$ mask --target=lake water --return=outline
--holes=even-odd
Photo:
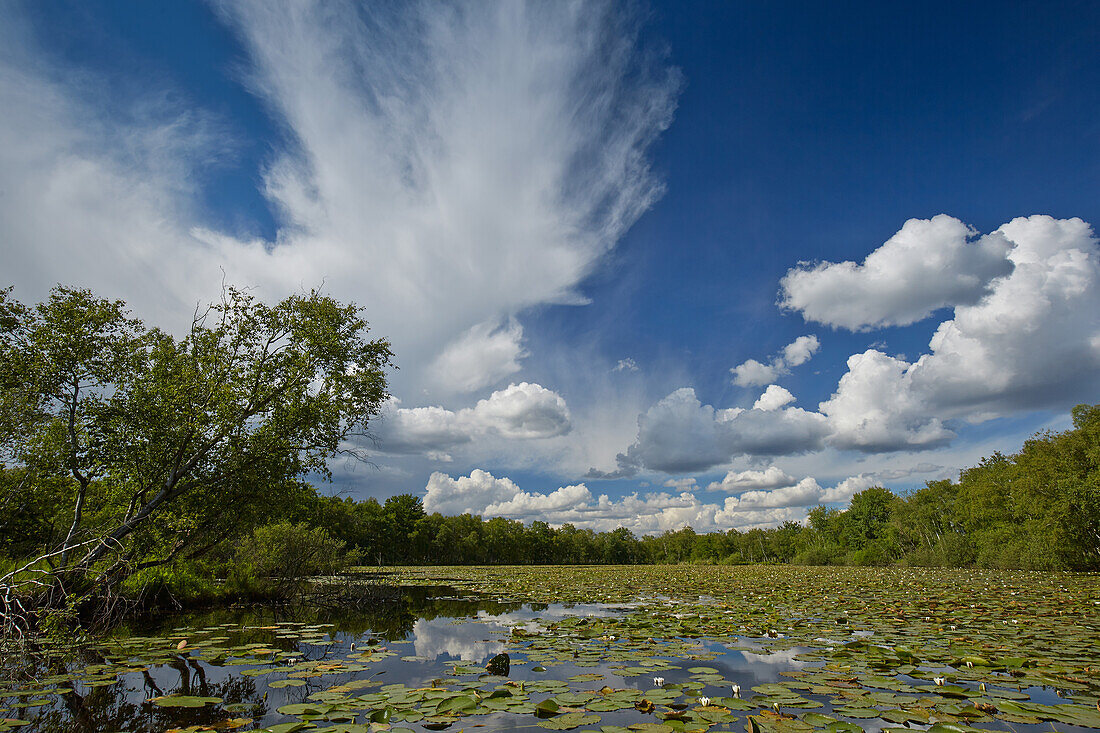
[[[931,674],[958,674],[958,670],[926,662],[874,676],[874,660],[852,673],[830,656],[874,648],[875,631],[837,627],[830,636],[704,634],[690,626],[683,634],[670,634],[668,622],[677,622],[677,603],[661,597],[633,603],[511,603],[444,586],[417,586],[367,609],[348,611],[262,608],[170,616],[121,629],[110,640],[84,648],[76,658],[29,661],[21,680],[8,680],[0,697],[0,730],[42,731],[293,730],[319,729],[340,733],[383,731],[552,729],[622,733],[693,733],[709,730],[744,730],[751,714],[756,730],[781,733],[877,731],[889,728],[926,729],[940,719],[936,733],[984,729],[1026,731],[1051,730],[1012,705],[1065,706],[1067,693],[1049,685],[1019,686],[1013,675],[989,671],[979,698],[979,681],[955,679],[939,688],[928,686]],[[1016,718],[974,721],[976,704],[995,704]],[[484,668],[489,659],[506,652],[510,663],[507,675],[489,675]],[[1061,720],[1057,731],[1088,731],[1094,728]],[[715,599],[696,596],[693,608],[710,608]],[[1076,712],[1095,688],[1065,710]]]

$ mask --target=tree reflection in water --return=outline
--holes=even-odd
[[[82,648],[62,661],[54,655],[4,660],[1,665],[6,689],[73,688],[65,693],[0,698],[1,717],[17,717],[30,722],[22,732],[85,733],[122,730],[149,733],[200,725],[226,729],[254,727],[238,719],[249,718],[257,722],[276,713],[272,707],[285,703],[270,701],[266,684],[224,665],[227,655],[195,658],[186,651],[172,654],[152,665],[125,667],[116,654],[112,659],[93,648]],[[116,630],[116,638],[168,637],[181,627],[199,628],[222,627],[233,645],[261,644],[308,660],[329,657],[335,649],[281,637],[272,630],[277,624],[330,625],[330,634],[347,636],[368,645],[382,641],[400,641],[410,636],[418,619],[475,618],[481,613],[496,615],[519,611],[524,604],[491,601],[471,596],[457,596],[453,588],[442,586],[402,587],[399,593],[350,607],[283,607],[263,606],[177,614],[132,623]],[[156,697],[189,696],[221,698],[223,702],[195,707],[163,707],[152,702]],[[332,683],[320,677],[292,690],[279,690],[281,698],[292,692],[297,699],[306,699],[308,695]],[[31,702],[33,707],[12,707]]]
[[[31,722],[30,730],[46,733],[93,733],[122,730],[144,733],[161,732],[173,727],[208,725],[243,717],[258,719],[269,713],[265,695],[258,694],[255,678],[232,675],[217,683],[207,683],[201,664],[190,665],[183,663],[173,663],[171,667],[189,671],[181,676],[179,685],[165,689],[157,686],[147,672],[143,675],[145,686],[128,685],[124,680],[112,685],[92,688],[83,694],[74,691],[54,697],[55,702],[47,707],[36,708],[37,715],[21,717]],[[160,694],[177,695],[199,695],[223,698],[223,705],[207,705],[196,708],[178,708],[160,707],[147,700]],[[234,703],[248,705],[248,711],[231,713],[222,707]]]

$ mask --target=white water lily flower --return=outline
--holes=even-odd
[[[711,701],[709,697],[704,696],[699,698],[699,702],[701,706],[705,707],[709,705]]]
[[[653,683],[655,687],[660,687],[664,685],[665,679],[659,676],[653,678]]]
[[[741,686],[738,684],[733,684],[732,689],[733,695],[736,697],[740,697],[741,690]]]
[[[933,678],[935,685],[939,686],[943,686],[946,681],[945,677],[938,676]]]

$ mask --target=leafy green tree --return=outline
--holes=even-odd
[[[46,417],[46,413],[41,408],[41,397],[27,378],[29,367],[26,361],[34,355],[29,343],[30,335],[27,323],[31,315],[27,307],[11,298],[12,287],[0,290],[0,466],[15,459],[22,436],[33,429],[36,422]]]
[[[413,558],[413,539],[418,523],[425,515],[421,500],[412,494],[402,494],[387,498],[382,506],[388,531],[388,555],[393,562],[406,562]]]
[[[593,533],[589,530],[580,530],[570,523],[562,524],[555,537],[555,561],[564,564],[583,564],[592,562],[592,544],[591,540]]]
[[[51,562],[48,604],[94,588],[108,588],[138,570],[204,552],[241,529],[242,522],[262,520],[271,505],[302,494],[297,478],[310,473],[328,476],[328,458],[343,452],[388,396],[385,373],[392,357],[387,341],[364,339],[367,328],[358,308],[315,293],[293,296],[271,307],[234,288],[227,289],[221,302],[195,315],[189,334],[178,340],[128,317],[122,302],[97,299],[89,292],[58,287],[47,302],[29,310],[5,300],[4,313],[10,320],[0,333],[4,362],[21,370],[16,380],[39,416],[23,425],[12,453],[38,477],[68,475],[73,479],[72,520],[61,545],[46,554]]]
[[[433,547],[435,540],[443,530],[445,522],[443,516],[438,513],[422,516],[416,523],[415,528],[410,539],[410,552],[409,563],[430,563],[433,556]]]
[[[698,535],[689,525],[675,531],[666,531],[662,536],[663,543],[665,550],[665,561],[672,563],[688,562],[692,556]]]
[[[611,564],[633,564],[637,562],[638,556],[638,544],[637,540],[631,531],[624,527],[620,527],[610,532],[605,534],[605,540],[602,561]]]
[[[371,497],[365,501],[357,502],[355,511],[358,529],[358,536],[355,542],[362,552],[367,562],[380,565],[383,561],[385,548],[388,541],[389,533],[385,511],[377,499]]]
[[[782,562],[790,562],[798,553],[801,545],[804,532],[804,528],[798,522],[788,521],[772,530],[769,544],[771,556]]]
[[[554,561],[553,553],[555,532],[546,522],[537,520],[532,522],[526,533],[524,542],[528,550],[529,562],[536,564],[548,564]]]
[[[0,555],[9,558],[23,558],[31,555],[41,548],[55,545],[60,542],[68,528],[68,520],[70,513],[70,499],[73,492],[72,480],[64,476],[56,477],[36,478],[25,468],[0,469]]]
[[[74,481],[71,520],[58,552],[60,567],[65,568],[83,525],[86,503],[93,483],[109,475],[113,459],[109,452],[110,428],[109,406],[112,395],[132,387],[141,373],[146,354],[156,335],[145,331],[139,322],[126,316],[124,304],[94,297],[89,291],[57,287],[46,302],[32,309],[9,303],[2,352],[9,380],[17,383],[11,390],[6,389],[9,418],[21,421],[7,426],[12,456],[24,464],[32,477],[68,476]]]
[[[924,487],[912,493],[897,508],[893,520],[903,555],[908,563],[921,566],[963,566],[971,564],[974,559],[970,543],[956,515],[957,487],[949,480],[929,481]]]
[[[822,505],[809,509],[807,517],[809,527],[803,539],[803,547],[794,560],[799,563],[813,565],[835,564],[844,553],[844,548],[841,543],[841,514],[839,510]]]

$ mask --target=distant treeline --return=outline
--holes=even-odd
[[[880,486],[855,494],[848,509],[811,508],[806,526],[790,521],[776,528],[698,534],[690,528],[640,538],[624,527],[605,532],[496,518],[426,514],[418,497],[410,494],[360,501],[322,496],[306,484],[278,492],[281,501],[195,560],[198,575],[231,575],[249,572],[258,577],[293,576],[338,569],[347,565],[444,564],[553,564],[760,563],[964,566],[1031,569],[1100,570],[1100,406],[1081,405],[1073,409],[1073,430],[1034,436],[1015,456],[996,453],[962,472],[958,481],[938,480],[902,497]],[[19,469],[3,471],[3,493],[7,507],[0,520],[0,555],[12,559],[29,556],[57,541],[71,511],[62,486],[52,495],[41,482],[32,493],[21,493]]]
[[[383,502],[318,497],[311,503],[309,521],[359,551],[364,562],[375,564],[434,564],[743,563],[766,562],[872,565],[902,563],[915,565],[1084,570],[1100,569],[1100,406],[1081,405],[1072,410],[1074,429],[1058,434],[1041,434],[1026,442],[1019,453],[1009,456],[996,453],[962,472],[958,481],[934,481],[904,497],[878,486],[856,494],[845,511],[821,506],[810,510],[808,526],[790,522],[775,528],[698,534],[689,528],[638,538],[625,528],[602,533],[567,525],[556,528],[538,520],[527,525],[511,519],[425,514],[417,497],[410,495],[395,496]]]
[[[958,481],[937,480],[903,497],[877,486],[856,494],[845,511],[821,506],[811,509],[806,527],[792,521],[775,528],[698,534],[690,528],[637,538],[626,528],[601,533],[566,525],[557,529],[537,520],[526,526],[519,521],[471,516],[425,515],[418,500],[411,495],[395,496],[384,503],[317,498],[311,522],[324,527],[375,563],[449,564],[730,563],[778,562],[812,564],[971,566],[1005,568],[1084,570],[1100,570],[1100,406],[1079,405],[1072,412],[1074,428],[1066,432],[1041,434],[1026,442],[1019,453],[1008,456],[996,453],[962,472]]]

